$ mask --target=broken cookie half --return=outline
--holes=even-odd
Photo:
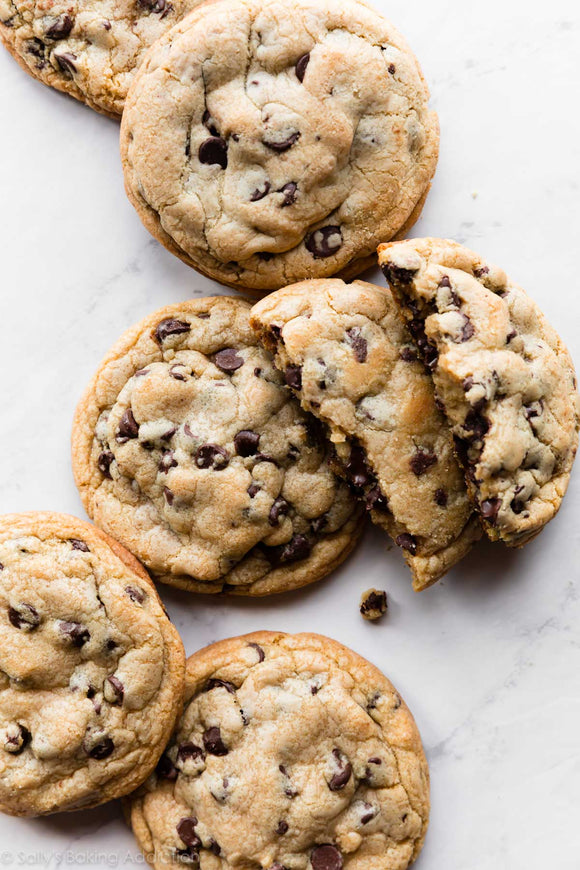
[[[433,376],[438,401],[452,427],[458,457],[464,466],[469,493],[481,516],[489,539],[520,547],[535,537],[557,512],[566,491],[578,443],[579,401],[573,365],[566,347],[535,304],[504,272],[455,242],[436,239],[419,239],[379,246],[379,262],[408,323],[417,351]]]
[[[300,399],[303,407],[325,423],[335,450],[335,465],[365,502],[374,522],[383,527],[403,551],[418,591],[437,581],[462,558],[481,535],[480,523],[471,506],[448,426],[436,404],[432,380],[412,343],[389,290],[359,281],[348,284],[335,278],[300,282],[271,294],[252,308],[251,323],[263,343],[275,356],[275,364],[283,373],[287,384]]]

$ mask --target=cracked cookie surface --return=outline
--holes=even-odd
[[[452,438],[446,421],[436,406],[432,381],[411,345],[411,341],[390,291],[364,282],[345,283],[338,279],[320,279],[289,286],[258,302],[252,310],[251,321],[262,342],[275,354],[275,363],[306,409],[328,426],[343,473],[365,501],[374,522],[382,526],[402,549],[413,576],[415,590],[423,589],[437,580],[470,549],[472,543],[480,537],[480,526],[470,504],[460,468],[454,456]]]
[[[181,712],[185,659],[182,643],[166,615],[151,581],[136,559],[116,542],[86,522],[52,512],[0,516],[0,810],[13,815],[36,815],[91,807],[131,792],[147,778],[159,759]]]
[[[27,72],[44,83],[70,95],[103,113],[115,116],[122,115],[126,95],[136,69],[148,48],[164,33],[197,5],[202,0],[0,0],[0,36],[8,49]]]
[[[453,428],[459,457],[465,466],[468,488],[481,514],[489,538],[519,547],[536,536],[557,512],[566,491],[578,443],[579,403],[573,364],[565,346],[532,299],[502,271],[455,242],[436,239],[421,239],[379,247],[379,260],[386,277],[393,288],[423,356],[431,368],[439,399]]]
[[[354,273],[365,267],[380,240],[393,237],[417,218],[435,170],[439,140],[437,116],[427,108],[428,92],[415,57],[392,25],[366,4],[353,0],[331,3],[326,0],[219,0],[202,6],[158,41],[140,68],[130,92],[122,122],[121,146],[127,192],[147,228],[170,250],[203,273],[226,284],[265,292],[307,277],[329,276],[347,268]]]
[[[298,870],[362,870],[374,867],[395,870],[407,868],[421,850],[429,817],[429,776],[419,734],[409,710],[386,677],[370,663],[337,642],[319,635],[261,632],[219,642],[193,655],[187,662],[185,711],[157,771],[131,801],[130,820],[140,846],[157,870],[181,861],[209,870],[236,866]]]
[[[314,419],[305,414],[287,390],[268,353],[260,347],[249,323],[250,304],[228,296],[187,301],[158,311],[127,332],[103,362],[77,410],[73,433],[73,466],[81,496],[91,519],[130,549],[161,581],[194,591],[217,592],[224,589],[241,594],[261,595],[295,588],[325,576],[350,553],[362,530],[361,511],[347,486],[328,467],[328,447]]]

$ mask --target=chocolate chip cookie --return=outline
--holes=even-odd
[[[557,512],[566,491],[578,442],[579,402],[573,365],[565,346],[536,305],[504,272],[455,242],[435,239],[423,239],[379,247],[379,258],[383,271],[401,304],[420,354],[432,372],[438,395],[455,435],[458,455],[466,469],[467,486],[482,517],[489,538],[519,547],[536,536]]]
[[[201,6],[158,41],[142,65],[131,88],[122,122],[122,152],[127,192],[147,228],[172,252],[200,271],[224,284],[268,291],[304,278],[328,276],[346,269],[354,275],[366,266],[380,240],[393,237],[418,217],[437,163],[438,118],[428,107],[428,92],[415,57],[393,26],[367,4],[353,0],[220,0]]]
[[[165,613],[151,581],[136,559],[115,541],[85,522],[52,512],[0,516],[0,810],[13,815],[28,816],[91,807],[126,794],[142,783],[156,766],[181,712],[185,658],[181,641]]]
[[[454,456],[452,436],[443,416],[436,406],[432,381],[414,348],[390,291],[359,281],[347,284],[337,278],[302,282],[281,290],[260,301],[252,310],[251,321],[262,342],[271,350],[288,386],[300,397],[303,407],[317,416],[328,427],[340,469],[365,502],[373,520],[386,529],[403,551],[413,576],[414,588],[419,591],[437,580],[466,553],[482,531],[468,499],[461,469]]]
[[[328,465],[328,448],[316,420],[305,414],[287,390],[268,353],[260,347],[249,325],[249,303],[229,297],[201,298],[160,310],[127,332],[105,359],[77,409],[73,435],[73,461],[76,480],[87,511],[96,524],[120,540],[163,582],[194,591],[261,595],[295,588],[325,576],[350,553],[361,532],[361,511],[347,486],[336,478]]]
[[[53,0],[0,0],[0,36],[5,45],[25,71],[42,82],[70,95],[99,111],[114,116],[122,114],[127,91],[135,72],[149,46],[202,0]]]
[[[417,727],[401,697],[378,669],[336,641],[317,635],[261,632],[216,643],[190,657],[187,664],[185,711],[156,773],[133,798],[128,815],[140,846],[157,870],[182,862],[207,869],[223,867],[295,868],[299,870],[353,870],[374,866],[390,870],[404,870],[421,851],[429,816],[429,775]]]

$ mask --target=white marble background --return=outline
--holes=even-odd
[[[578,870],[580,866],[580,599],[580,480],[577,472],[560,516],[521,554],[482,544],[436,588],[414,596],[398,550],[387,552],[384,537],[370,530],[362,548],[332,577],[301,592],[256,602],[197,597],[161,589],[189,653],[216,639],[260,628],[321,631],[346,642],[389,674],[410,704],[423,735],[432,775],[432,821],[418,870]],[[85,516],[73,484],[69,460],[69,430],[74,407],[96,365],[118,335],[141,317],[170,302],[220,290],[182,264],[148,236],[124,196],[115,123],[32,81],[1,51],[0,135],[2,282],[0,317],[0,512],[53,508]],[[579,169],[580,8],[575,0],[527,3],[522,0],[414,0],[376,0],[411,42],[423,65],[442,124],[441,160],[432,193],[415,235],[453,236],[501,264],[542,306],[580,364],[578,242],[580,236]],[[141,863],[116,803],[95,811],[31,821],[0,817],[0,866],[88,866],[100,868]],[[372,583],[389,591],[390,611],[377,627],[363,622],[356,609],[360,592]]]

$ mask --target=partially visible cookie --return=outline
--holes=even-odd
[[[275,363],[304,406],[328,426],[343,474],[363,497],[374,521],[385,528],[404,552],[413,576],[414,588],[419,591],[437,580],[468,551],[482,533],[468,498],[462,472],[454,456],[452,437],[444,418],[436,406],[432,381],[411,345],[411,341],[390,291],[357,280],[350,285],[336,279],[303,282],[280,290],[257,303],[252,310],[251,321],[261,341],[275,353]]]
[[[13,815],[28,816],[92,807],[131,792],[149,776],[159,759],[182,708],[184,653],[180,638],[167,617],[151,581],[136,559],[116,542],[86,522],[52,512],[0,516],[0,810]]]
[[[158,38],[196,6],[202,0],[71,0],[0,0],[0,36],[6,47],[25,70],[40,81],[72,96],[100,112],[114,116],[122,115],[127,90],[146,51]]]
[[[363,617],[370,621],[375,621],[381,618],[386,612],[388,608],[386,591],[374,588],[370,588],[361,595],[360,606],[360,612]]]
[[[468,487],[483,519],[488,537],[519,547],[536,536],[558,511],[565,493],[578,444],[579,401],[573,364],[563,343],[534,302],[499,269],[486,263],[480,256],[452,241],[422,239],[379,247],[379,262],[401,305],[422,356],[431,369],[439,398],[455,435],[458,454],[465,466]]]
[[[161,309],[125,333],[103,362],[76,411],[73,433],[73,466],[81,497],[91,518],[136,554],[160,581],[194,591],[261,595],[296,588],[325,576],[348,555],[362,530],[361,512],[349,488],[334,475],[328,464],[328,448],[316,420],[306,415],[287,390],[268,353],[260,347],[249,323],[250,304],[235,297],[201,298]]]
[[[429,809],[429,775],[419,733],[409,710],[386,677],[377,668],[334,640],[319,635],[261,632],[218,642],[193,655],[187,662],[185,710],[157,772],[131,800],[128,814],[139,845],[157,870],[182,862],[209,870],[238,867],[287,868],[294,870],[354,870],[405,870],[421,850],[428,825]]]
[[[193,267],[224,284],[264,292],[309,277],[322,277],[345,271],[353,275],[366,268],[381,238],[393,238],[418,218],[436,167],[439,136],[437,116],[428,107],[428,91],[418,64],[406,42],[383,16],[360,0],[219,0],[202,6],[166,34],[151,48],[130,89],[122,124],[121,145],[127,193],[147,229],[171,251]]]

